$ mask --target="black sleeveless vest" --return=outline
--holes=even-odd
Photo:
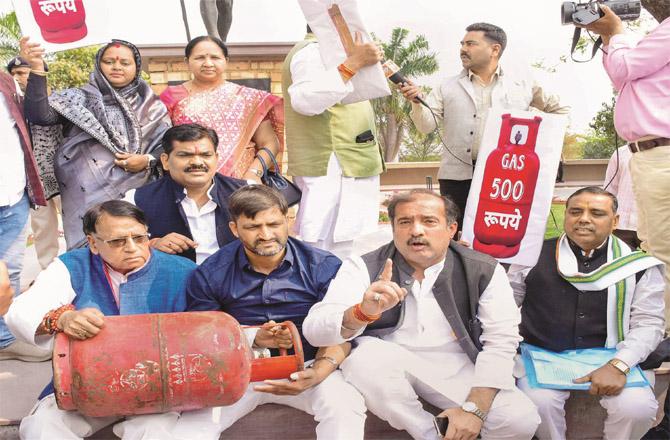
[[[537,263],[530,271],[525,279],[526,293],[521,309],[522,319],[520,330],[525,342],[556,352],[573,349],[604,347],[607,339],[607,289],[599,291],[580,291],[559,275],[556,260],[556,246],[558,238],[545,241]],[[588,258],[584,257],[577,246],[570,242],[571,247],[577,258],[579,272],[586,273],[593,271],[607,262],[607,243],[600,248],[595,250],[592,256]],[[644,271],[636,275],[639,281]]]
[[[453,331],[461,347],[473,363],[482,347],[479,337],[481,336],[481,325],[477,317],[479,298],[490,282],[497,264],[496,260],[484,254],[472,250],[451,241],[443,269],[433,286],[433,293]],[[383,269],[386,259],[390,258],[393,262],[393,281],[403,288],[410,289],[414,281],[412,275],[414,271],[391,242],[383,247],[362,256],[372,282],[378,279]],[[384,312],[380,318],[366,328],[363,335],[382,336],[391,333],[402,325],[404,318],[404,301],[393,308]]]

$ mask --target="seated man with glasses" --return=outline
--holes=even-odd
[[[187,279],[196,266],[192,261],[150,249],[146,221],[142,211],[130,203],[114,199],[95,206],[84,215],[83,228],[90,248],[76,249],[59,256],[37,277],[33,286],[14,301],[4,318],[8,326],[17,338],[44,348],[50,348],[55,333],[63,332],[70,338],[81,340],[95,337],[104,327],[104,316],[177,312],[184,311],[186,306],[185,287]],[[40,400],[30,415],[23,419],[20,428],[21,438],[84,438],[116,421],[114,417],[90,418],[73,411],[64,411],[57,408],[53,387],[51,383],[42,393]],[[171,417],[176,421],[177,413],[127,417],[125,422],[114,427],[115,433],[122,437],[137,439],[146,438],[165,438]]]

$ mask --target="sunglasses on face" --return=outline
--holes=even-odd
[[[127,243],[129,239],[138,245],[148,243],[150,236],[149,232],[145,234],[138,234],[121,238],[118,238],[106,240],[96,236],[95,237],[106,244],[111,248],[117,249],[124,247]]]

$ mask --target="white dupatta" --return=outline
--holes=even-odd
[[[629,330],[629,323],[631,306],[636,284],[636,273],[654,266],[663,264],[662,262],[642,251],[632,251],[628,245],[614,235],[610,235],[607,244],[607,262],[594,271],[587,273],[579,273],[577,259],[569,244],[567,236],[563,234],[557,242],[556,259],[559,274],[576,288],[582,291],[593,291],[608,290],[607,311],[607,333],[606,348],[613,348],[624,339]]]

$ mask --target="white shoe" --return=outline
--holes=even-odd
[[[0,350],[0,360],[6,360],[15,359],[30,362],[42,362],[51,359],[52,355],[52,351],[38,347],[37,346],[16,340],[8,346]]]

